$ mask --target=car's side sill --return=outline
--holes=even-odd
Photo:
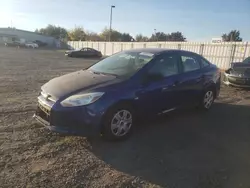
[[[165,110],[157,114],[159,115],[167,113],[176,109],[177,108],[170,108],[172,109]]]

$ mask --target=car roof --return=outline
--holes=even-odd
[[[139,49],[135,49],[125,50],[125,52],[142,52],[151,53],[157,55],[155,54],[160,54],[164,52],[182,52],[195,53],[193,52],[183,50],[175,49],[159,48],[137,48]]]

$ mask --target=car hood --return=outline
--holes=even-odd
[[[69,95],[74,94],[83,90],[87,90],[103,86],[112,84],[118,81],[120,81],[121,80],[112,75],[95,74],[91,72],[88,70],[82,70],[75,72],[71,73],[58,77],[55,78],[51,80],[42,86],[42,91],[50,95],[56,100]]]

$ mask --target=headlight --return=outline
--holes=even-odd
[[[95,92],[93,93],[81,93],[74,95],[71,96],[67,98],[60,103],[63,107],[71,107],[87,105],[93,103],[99,99],[104,93],[105,92]]]

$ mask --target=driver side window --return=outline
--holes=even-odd
[[[178,74],[179,73],[178,64],[178,58],[174,55],[170,54],[172,55],[165,55],[156,60],[156,61],[152,67],[150,68],[149,73],[150,74],[155,75],[159,75],[165,77],[166,77]]]

